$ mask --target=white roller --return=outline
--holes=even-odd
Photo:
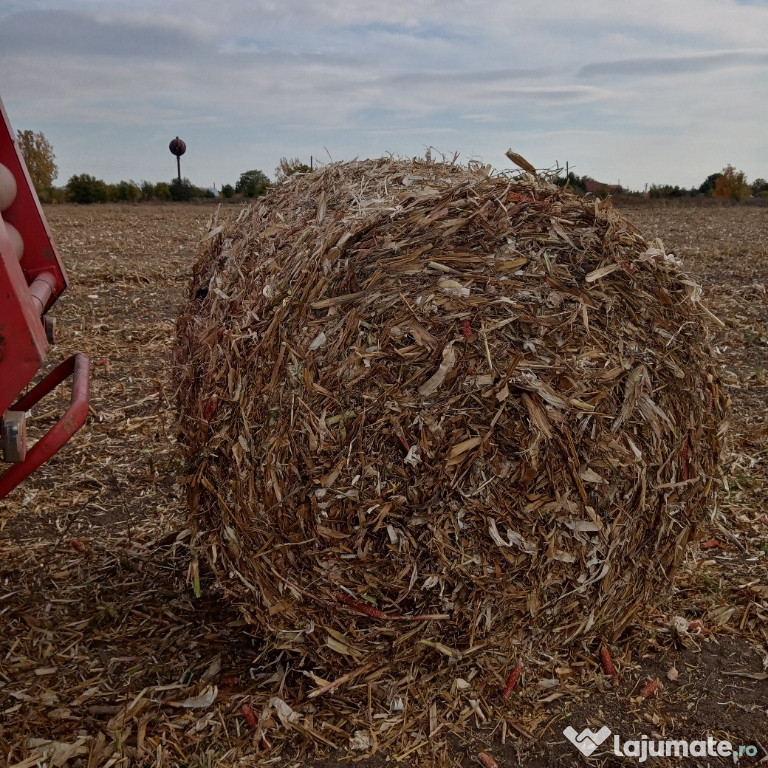
[[[6,222],[5,223],[5,227],[8,237],[17,256],[20,262],[22,258],[24,250],[24,243],[21,235],[17,229],[12,225]]]
[[[15,200],[17,192],[17,186],[15,178],[10,170],[7,166],[0,164],[0,212],[7,210]]]

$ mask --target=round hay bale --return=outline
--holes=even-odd
[[[190,296],[178,322],[177,367],[181,439],[187,454],[190,509],[202,547],[227,593],[274,644],[309,655],[314,671],[327,680],[343,674],[421,675],[418,695],[455,680],[463,663],[481,672],[463,675],[497,691],[500,671],[528,653],[558,650],[589,636],[617,637],[644,605],[664,592],[713,491],[727,402],[717,378],[697,288],[658,242],[650,243],[606,202],[580,199],[542,178],[491,174],[486,168],[415,160],[382,159],[338,164],[287,181],[228,223],[213,222],[194,271]]]

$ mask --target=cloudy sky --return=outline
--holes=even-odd
[[[271,177],[281,156],[324,162],[393,154],[401,156],[423,155],[426,149],[507,168],[504,151],[510,147],[541,169],[569,163],[574,172],[639,190],[652,183],[696,186],[729,163],[746,172],[748,179],[768,178],[768,0],[369,0],[1,0],[0,5],[0,93],[15,129],[42,130],[55,148],[61,185],[73,174],[87,172],[105,180],[171,180],[176,166],[167,144],[177,134],[188,143],[181,172],[200,187],[236,182],[241,172],[258,167]]]

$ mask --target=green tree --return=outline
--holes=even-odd
[[[689,191],[676,185],[660,185],[652,184],[649,189],[648,192],[649,197],[653,199],[676,198],[687,197],[690,193]]]
[[[30,130],[19,130],[17,134],[17,140],[31,179],[38,195],[42,201],[50,201],[53,182],[58,175],[58,168],[55,162],[55,156],[52,146],[42,132],[34,132]]]
[[[141,201],[151,201],[155,199],[155,185],[151,182],[145,180],[140,184]]]
[[[180,180],[177,178],[172,180],[169,186],[170,194],[171,199],[175,201],[188,201],[198,196],[198,191],[194,185],[186,178]]]
[[[750,186],[753,194],[758,195],[764,193],[768,193],[768,181],[763,178],[757,178]]]
[[[699,192],[703,194],[711,195],[716,185],[717,181],[722,174],[718,172],[708,176],[706,180],[702,183],[698,189]]]
[[[103,181],[88,174],[81,174],[79,175],[73,175],[67,182],[66,187],[68,198],[71,202],[83,204],[88,204],[100,202],[106,202],[108,198],[108,190],[107,185]]]
[[[297,158],[290,159],[283,157],[279,160],[279,164],[275,170],[276,183],[282,183],[289,177],[297,173],[307,173],[311,171],[311,167],[302,162]]]
[[[728,164],[723,170],[716,182],[712,194],[713,198],[724,200],[734,200],[738,201],[750,196],[752,191],[747,183],[745,172],[738,171]]]
[[[586,182],[588,178],[587,176],[580,177],[571,172],[570,171],[566,177],[558,176],[554,178],[554,182],[557,186],[568,189],[577,195],[584,195],[586,192]]]
[[[136,183],[132,181],[121,181],[119,183],[110,187],[111,196],[114,200],[126,202],[138,202],[142,196],[142,191]]]
[[[266,193],[268,189],[270,182],[267,176],[261,170],[252,170],[242,173],[235,187],[235,192],[249,198],[257,197]]]
[[[153,198],[162,201],[168,201],[172,199],[170,184],[163,182],[157,182],[153,188]]]
[[[235,194],[235,188],[230,184],[224,184],[221,189],[221,196],[227,199],[233,198]]]

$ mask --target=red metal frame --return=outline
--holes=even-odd
[[[74,434],[84,423],[87,417],[89,408],[89,359],[84,355],[78,354],[70,357],[62,363],[25,395],[14,404],[11,410],[18,411],[27,411],[68,378],[73,378],[70,405],[59,421],[28,451],[25,459],[22,463],[12,464],[8,470],[0,476],[0,499],[4,498],[12,489],[54,455]]]
[[[0,163],[9,169],[16,183],[16,195],[9,207],[0,214],[0,419],[42,368],[53,329],[53,320],[43,316],[67,287],[67,276],[24,162],[8,117],[0,99]],[[54,454],[84,422],[88,411],[88,358],[77,354],[61,364],[27,395],[18,399],[12,410],[25,411],[67,378],[73,377],[72,403],[57,425],[26,453],[26,457],[0,475],[0,499]],[[20,259],[6,225],[12,225],[19,233],[23,250]],[[17,461],[23,457],[26,447],[21,438],[10,453]]]
[[[6,234],[5,226],[0,221],[0,414],[4,413],[41,368],[47,352],[48,343],[36,304],[31,295],[28,284],[14,251]]]

